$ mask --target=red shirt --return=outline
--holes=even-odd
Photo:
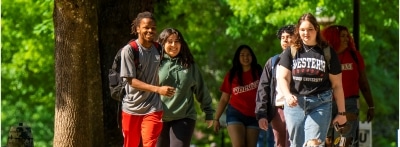
[[[358,96],[359,94],[359,80],[360,76],[359,71],[361,71],[365,70],[365,66],[364,61],[361,55],[358,51],[355,51],[356,55],[357,55],[358,63],[354,61],[354,60],[348,48],[342,53],[337,55],[341,63],[342,69],[342,82],[344,93],[345,98],[347,98],[350,96]]]
[[[254,82],[252,77],[251,70],[250,70],[246,72],[243,72],[243,86],[239,86],[237,75],[233,80],[231,84],[229,81],[229,73],[225,74],[224,80],[220,88],[221,91],[230,94],[230,98],[229,103],[231,106],[239,111],[244,115],[248,116],[255,117],[255,102],[258,84],[259,84],[259,78],[257,78]]]

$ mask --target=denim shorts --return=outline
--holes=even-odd
[[[315,95],[310,95],[304,96],[296,95],[298,103],[298,105],[294,107],[289,107],[285,101],[285,106],[284,113],[288,130],[290,143],[290,147],[302,147],[308,141],[314,139],[318,139],[324,145],[325,140],[331,120],[332,110],[332,90],[328,90]]]
[[[226,121],[227,125],[237,124],[241,124],[245,126],[247,128],[259,128],[258,123],[258,122],[255,117],[248,116],[244,115],[236,109],[232,107],[229,103],[226,112]]]

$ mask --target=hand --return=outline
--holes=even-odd
[[[263,130],[267,131],[268,129],[268,120],[266,118],[262,118],[258,120],[259,127]]]
[[[340,114],[336,115],[337,116],[333,119],[332,124],[339,123],[337,124],[342,125],[346,123],[347,121],[347,119],[345,115],[338,115]]]
[[[169,97],[172,97],[175,93],[175,89],[174,87],[166,86],[160,86],[162,87],[158,87],[157,92],[158,93],[161,95]]]
[[[213,124],[213,120],[206,120],[207,128],[210,128]]]
[[[373,120],[374,116],[374,109],[368,109],[367,116],[367,121],[370,122]]]
[[[285,96],[286,101],[289,107],[294,107],[298,105],[297,97],[293,95],[292,95],[288,97]]]
[[[218,132],[220,129],[220,124],[219,120],[213,120],[214,124],[214,132],[217,133],[218,133]]]

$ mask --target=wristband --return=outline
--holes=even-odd
[[[338,115],[342,115],[345,116],[346,114],[346,112],[338,112]]]

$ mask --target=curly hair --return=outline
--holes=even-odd
[[[243,80],[242,73],[243,75],[243,70],[242,66],[240,62],[240,52],[245,49],[247,49],[250,53],[252,58],[251,67],[252,76],[253,80],[257,80],[260,76],[262,71],[262,68],[260,64],[258,64],[257,59],[252,49],[247,45],[240,45],[237,49],[233,58],[232,62],[233,64],[231,68],[229,73],[230,73],[229,77],[229,81],[231,84],[233,80],[236,75],[238,78],[239,85],[244,85]]]
[[[146,12],[139,13],[136,18],[132,21],[131,26],[131,34],[137,35],[137,31],[136,29],[139,25],[141,20],[145,18],[147,18],[152,19],[155,23],[155,18],[151,12],[145,11]]]
[[[351,36],[347,27],[340,25],[333,25],[329,26],[320,32],[325,40],[326,41],[332,46],[335,51],[338,51],[341,43],[340,38],[340,32],[345,31],[347,32],[349,36],[348,37],[349,41],[348,42],[348,48],[355,51],[356,49],[353,37]]]
[[[301,24],[305,21],[307,21],[311,23],[314,27],[314,28],[317,32],[316,33],[316,38],[317,46],[321,47],[319,48],[324,48],[328,46],[328,43],[325,42],[322,37],[320,33],[320,27],[315,17],[310,13],[305,13],[307,14],[303,14],[299,19],[297,25],[296,23],[295,33],[295,37],[294,42],[291,46],[292,49],[294,49],[298,50],[302,48],[302,45],[303,43],[299,33],[299,28]]]
[[[294,35],[295,27],[294,25],[287,25],[282,27],[277,31],[276,35],[278,39],[281,39],[283,33],[287,33],[291,35]]]
[[[170,35],[175,34],[178,36],[179,41],[181,45],[180,51],[177,56],[178,58],[178,59],[185,68],[189,68],[193,63],[194,65],[194,59],[192,54],[191,53],[188,45],[183,37],[183,36],[177,29],[173,28],[168,28],[166,29],[165,29],[161,32],[157,41],[160,44],[164,47],[165,44],[167,40]]]

